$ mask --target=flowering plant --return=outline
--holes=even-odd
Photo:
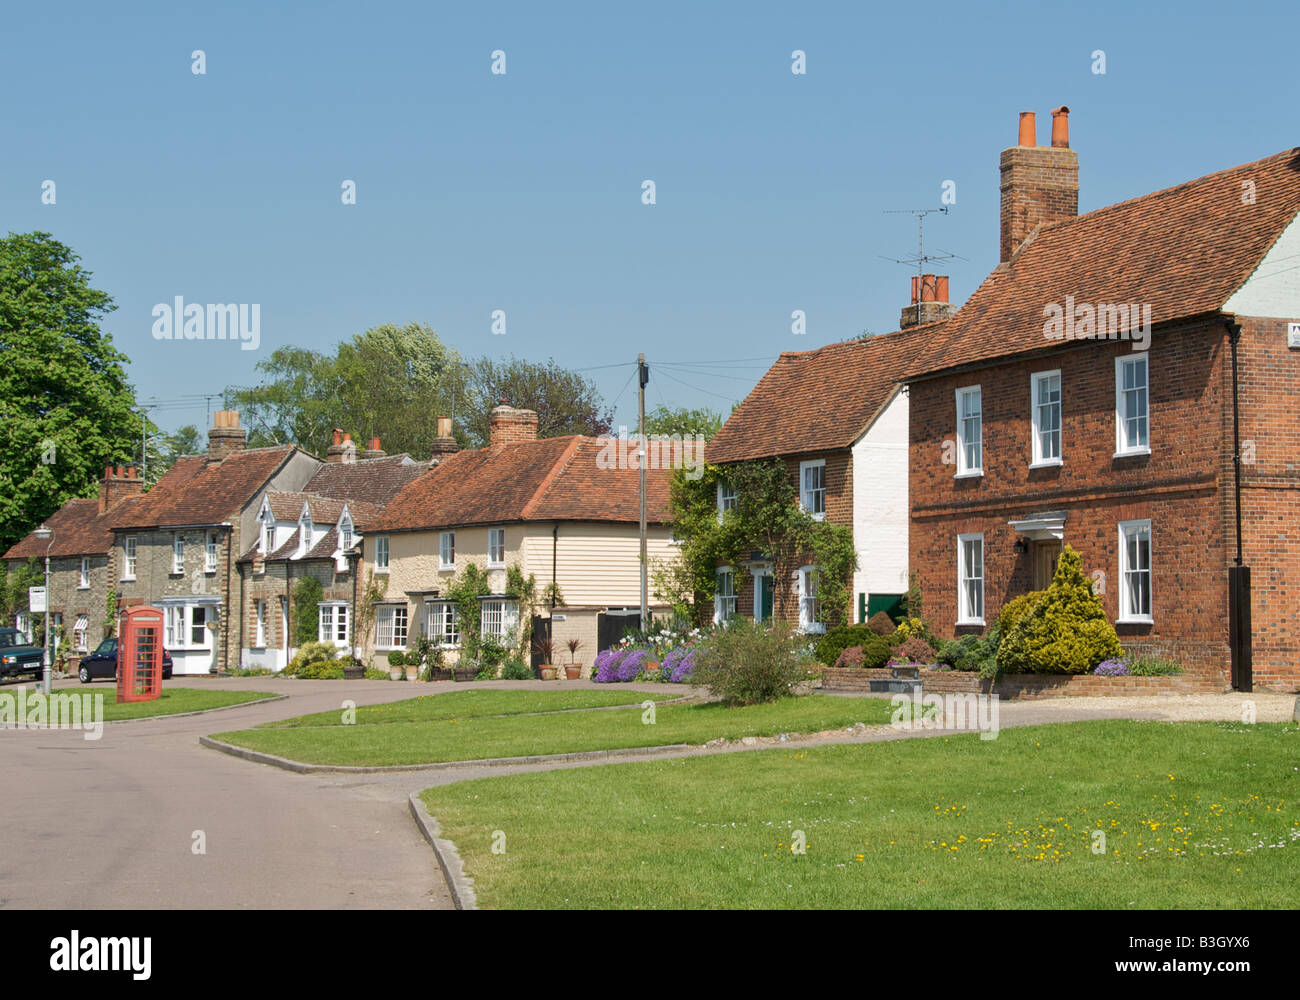
[[[1095,675],[1106,676],[1128,676],[1130,672],[1126,663],[1119,659],[1113,658],[1109,658],[1100,662],[1093,672]]]

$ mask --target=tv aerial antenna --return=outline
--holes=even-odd
[[[928,263],[956,259],[963,260],[967,259],[938,247],[938,253],[926,254],[924,247],[924,225],[925,217],[930,214],[949,214],[949,206],[943,206],[936,209],[885,210],[882,214],[906,214],[914,216],[917,221],[917,251],[915,255],[905,258],[896,258],[881,256],[881,258],[900,264],[915,265],[919,290],[924,267]],[[921,296],[918,292],[916,305],[918,325],[921,317]]]

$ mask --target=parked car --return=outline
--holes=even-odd
[[[44,650],[33,645],[27,635],[15,628],[0,628],[0,679],[16,675],[29,674],[39,677],[43,674]]]
[[[78,675],[81,682],[86,683],[105,678],[117,679],[118,638],[109,638],[102,641],[95,651],[81,659]],[[164,680],[171,679],[173,662],[169,653],[164,649],[162,660],[162,676]]]

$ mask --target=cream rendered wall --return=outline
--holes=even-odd
[[[898,391],[865,434],[853,445],[853,531],[859,566],[853,577],[853,619],[857,621],[858,593],[905,593],[908,587],[909,494],[908,489],[908,400],[906,394]]]
[[[640,600],[639,527],[635,524],[608,524],[561,521],[556,551],[556,575],[564,603],[571,606],[636,606]],[[519,527],[526,533],[523,544],[523,571],[535,575],[539,595],[552,579],[552,522]],[[656,560],[674,560],[678,558],[678,548],[670,543],[670,528],[652,525],[647,527],[647,552],[651,568],[648,578],[650,605],[660,604],[653,597],[653,568]]]
[[[1300,215],[1292,220],[1249,278],[1224,304],[1223,311],[1261,318],[1300,320],[1300,269],[1295,265],[1300,257]]]

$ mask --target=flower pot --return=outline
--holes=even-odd
[[[344,678],[351,680],[364,679],[365,668],[359,665],[344,666]]]
[[[582,664],[572,664],[565,667],[566,677],[569,680],[576,680],[580,679],[582,670]]]
[[[545,664],[539,666],[543,680],[552,680],[556,679],[556,668],[553,665]]]
[[[395,681],[404,679],[404,667],[390,666],[389,671],[390,679]]]
[[[405,676],[408,681],[414,681],[418,679],[420,667],[416,665],[407,665],[405,668]]]

